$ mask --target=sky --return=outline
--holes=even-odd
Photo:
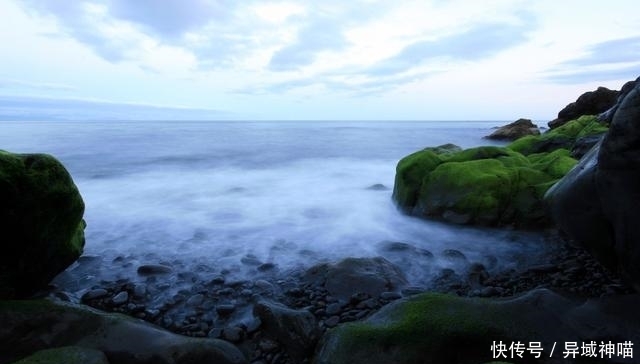
[[[583,93],[601,86],[616,89],[640,75],[640,13],[635,0],[540,0],[536,1],[464,0],[383,1],[365,0],[281,1],[181,0],[0,0],[0,104],[0,120],[178,119],[233,120],[515,120],[522,117],[545,121],[555,118],[559,110]]]

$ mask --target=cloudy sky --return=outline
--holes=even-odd
[[[491,1],[454,0],[408,1],[342,0],[302,1],[160,0],[0,0],[0,115],[0,119],[96,119],[125,118],[249,120],[512,120],[522,117],[544,120],[553,119],[559,110],[583,92],[601,86],[617,89],[626,81],[640,76],[640,13],[635,0],[587,0]]]

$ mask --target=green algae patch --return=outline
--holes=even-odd
[[[396,174],[394,186],[393,197],[398,202],[399,206],[409,212],[415,205],[416,201],[425,173],[431,171],[443,162],[442,158],[437,154],[431,150],[423,150],[412,154],[402,159],[398,164],[396,170]]]
[[[515,301],[504,303],[495,300],[462,298],[451,295],[432,293],[425,293],[396,303],[386,307],[364,322],[343,325],[329,332],[322,343],[316,360],[318,364],[331,363],[369,363],[443,363],[490,362],[492,358],[491,344],[495,341],[530,340],[541,337],[541,328],[535,323],[540,314],[537,308],[527,310],[529,303]]]
[[[508,225],[527,228],[551,225],[543,201],[544,193],[559,179],[565,175],[577,162],[567,149],[559,149],[549,152],[526,155],[507,147],[487,146],[459,150],[452,148],[448,150],[442,147],[428,148],[403,158],[397,165],[393,197],[399,208],[406,213],[422,217],[439,219],[458,224],[471,224],[487,226],[501,226]],[[576,133],[572,128],[583,123],[588,125],[594,120],[582,118],[566,128]],[[535,136],[520,138],[520,143],[529,143]]]
[[[557,128],[550,130],[543,134],[535,136],[527,136],[517,139],[506,147],[512,150],[527,155],[544,152],[550,152],[560,148],[565,149],[572,149],[578,139],[585,137],[602,134],[608,131],[608,128],[599,122],[597,116],[591,115],[585,115],[573,120]]]
[[[14,154],[0,150],[0,229],[3,235],[0,245],[0,298],[25,297],[47,284],[52,278],[63,270],[81,255],[84,244],[84,230],[85,224],[82,218],[84,211],[84,203],[70,175],[61,163],[52,156],[44,154]]]

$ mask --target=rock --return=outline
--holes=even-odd
[[[87,301],[95,299],[104,297],[108,295],[108,291],[106,289],[100,288],[96,288],[98,289],[93,289],[83,294],[81,300],[86,302]]]
[[[558,113],[558,118],[548,123],[550,128],[554,129],[563,125],[570,120],[578,118],[584,115],[596,115],[606,111],[612,107],[616,102],[619,92],[615,90],[611,90],[604,87],[599,87],[594,91],[587,92],[578,97],[576,101],[569,104]]]
[[[338,325],[340,321],[340,317],[338,316],[332,316],[330,317],[324,321],[325,326],[329,328],[330,328],[334,327]]]
[[[509,148],[495,147],[477,147],[454,153],[445,157],[436,154],[429,149],[407,156],[398,163],[393,198],[401,209],[408,214],[428,218],[439,218],[452,223],[472,224],[494,226],[510,225],[518,227],[533,227],[550,225],[542,199],[545,191],[575,165],[576,161],[569,156],[569,152],[563,149],[544,154],[534,154],[527,157]]]
[[[109,364],[108,360],[103,352],[98,350],[74,346],[65,346],[51,349],[40,350],[29,356],[13,363],[14,364],[59,364],[63,363],[68,364]]]
[[[550,207],[550,211],[560,230],[582,245],[606,267],[621,274],[636,290],[640,290],[640,230],[634,228],[640,219],[640,173],[640,82],[626,96],[618,107],[612,119],[611,128],[600,144],[585,155],[576,168],[547,192],[546,199]]]
[[[180,364],[199,362],[232,363],[246,363],[246,359],[236,347],[224,341],[214,339],[192,338],[174,334],[140,320],[119,314],[108,314],[84,306],[39,300],[29,301],[0,301],[0,343],[0,362],[10,362],[36,351],[61,346],[76,346],[103,351],[111,363],[134,364],[149,364],[153,363]]]
[[[514,122],[499,128],[491,134],[484,138],[498,140],[508,140],[512,141],[527,135],[539,135],[540,132],[537,126],[529,119],[525,119],[521,118]]]
[[[320,343],[314,363],[348,364],[407,363],[477,363],[490,362],[492,358],[491,346],[494,341],[511,342],[540,342],[547,356],[535,361],[541,363],[556,363],[556,358],[547,358],[553,343],[588,340],[607,341],[611,338],[624,338],[632,341],[640,339],[640,333],[637,328],[640,323],[640,315],[634,306],[640,303],[638,295],[580,301],[572,301],[545,289],[538,289],[521,296],[505,300],[492,300],[480,298],[464,298],[448,295],[429,293],[399,300],[386,306],[365,320],[354,324],[347,323],[327,332]]]
[[[346,258],[334,264],[324,264],[310,268],[303,279],[307,281],[319,281],[331,296],[340,299],[344,301],[348,301],[354,293],[365,293],[372,297],[378,297],[382,292],[399,290],[407,284],[407,281],[400,269],[387,260],[381,257],[373,258]]]
[[[125,303],[129,300],[129,296],[128,292],[124,291],[121,291],[113,297],[111,301],[113,305],[119,306]]]
[[[140,275],[146,276],[149,275],[153,275],[168,274],[173,272],[173,270],[170,266],[159,264],[145,264],[147,265],[142,265],[138,267],[137,272]]]
[[[294,310],[286,307],[280,304],[268,301],[260,301],[254,306],[253,313],[262,321],[263,333],[268,337],[278,342],[286,347],[290,355],[299,362],[303,359],[308,357],[313,350],[320,336],[320,332],[315,317],[309,312],[305,310]]]
[[[244,336],[244,332],[241,328],[237,327],[227,327],[229,328],[224,328],[222,332],[222,338],[225,340],[235,343],[242,341],[242,340]]]
[[[193,306],[191,307],[199,306],[204,302],[204,298],[205,298],[203,294],[198,293],[193,295],[187,299],[186,304],[188,306]]]
[[[15,298],[24,298],[43,288],[57,275],[77,259],[82,253],[84,245],[84,229],[86,225],[82,218],[84,211],[84,204],[79,192],[71,177],[63,165],[52,156],[41,154],[14,154],[0,150],[0,229],[2,236],[2,251],[0,255],[0,299]]]
[[[389,188],[382,184],[378,183],[376,184],[374,184],[366,188],[369,190],[380,191],[388,190]]]
[[[236,309],[235,305],[231,304],[220,304],[216,306],[216,311],[219,315],[223,316],[227,316],[233,313]]]
[[[584,137],[598,137],[607,132],[608,128],[600,122],[597,116],[593,115],[585,115],[576,119],[568,121],[560,127],[550,130],[539,136],[527,136],[519,139],[508,145],[508,148],[526,155],[537,153],[551,152],[560,148],[571,150],[580,146],[577,142],[582,139],[581,143],[585,142]]]

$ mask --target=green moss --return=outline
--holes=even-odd
[[[84,204],[76,187],[66,169],[52,156],[41,154],[18,155],[2,151],[0,157],[0,229],[4,236],[0,248],[3,252],[0,256],[0,297],[25,296],[49,282],[52,278],[75,260],[80,255],[84,244],[82,215],[84,211]]]
[[[533,167],[534,168],[547,174],[554,179],[558,179],[562,177],[577,164],[577,160],[571,157],[569,151],[565,149],[558,149],[550,153],[543,153],[533,154],[528,157]]]
[[[416,203],[417,195],[422,183],[424,176],[437,167],[442,161],[441,156],[430,150],[423,150],[412,154],[402,159],[397,166],[394,187],[393,196],[399,207],[408,212],[412,210]]]
[[[577,139],[587,136],[601,134],[609,129],[598,122],[597,116],[589,115],[585,115],[577,119],[572,120],[561,126],[538,136],[527,136],[518,139],[507,146],[511,150],[519,152],[525,155],[542,152],[550,152],[559,148],[568,149],[572,148]]]
[[[462,357],[483,360],[491,360],[490,348],[492,341],[520,336],[513,335],[515,323],[511,322],[501,313],[499,308],[491,304],[489,300],[470,300],[448,295],[429,293],[414,297],[386,311],[384,320],[376,321],[374,317],[368,322],[343,325],[339,330],[338,338],[339,344],[333,347],[334,351],[331,357],[332,363],[366,362],[372,363],[404,363],[459,362]]]

